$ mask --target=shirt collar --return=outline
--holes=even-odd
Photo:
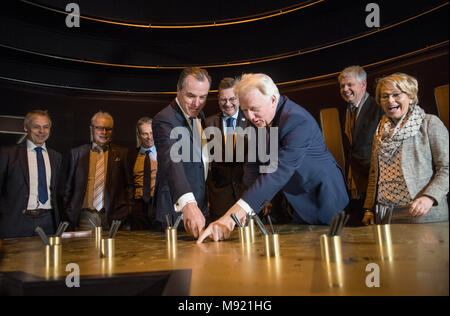
[[[35,148],[40,146],[38,146],[33,143],[33,142],[28,139],[27,140],[27,150],[30,151],[34,151]],[[45,143],[41,146],[40,147],[46,152],[47,150],[46,145]]]
[[[105,151],[107,150],[109,145],[106,145],[102,147],[103,146],[100,146],[94,142],[92,142],[91,149],[94,151],[101,151],[99,150]]]
[[[148,151],[153,152],[157,149],[156,148],[154,144],[153,146],[149,148],[145,148],[142,146],[140,146],[139,152],[141,153],[139,154],[144,154]]]
[[[222,116],[223,120],[227,120],[228,118],[233,117],[237,122],[237,120],[239,113],[239,108],[234,115],[230,116],[229,116],[222,114]]]
[[[360,105],[364,104],[364,103],[367,99],[369,95],[367,92],[366,92],[359,102],[354,106],[355,107],[358,109],[359,109]],[[354,105],[349,104],[352,108],[353,106]]]

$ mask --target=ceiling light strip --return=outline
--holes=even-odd
[[[172,24],[174,25],[152,24],[138,24],[121,22],[103,19],[80,15],[72,15],[80,18],[97,22],[110,24],[129,27],[156,29],[175,29],[198,28],[220,27],[253,22],[267,19],[287,14],[324,2],[326,0],[319,0],[314,2],[305,4],[305,2],[295,5],[259,14],[233,19],[221,20],[210,22],[196,23],[181,25]],[[27,0],[20,0],[25,3],[55,12],[67,15],[68,12],[52,8]]]
[[[0,76],[0,80],[15,82],[47,87],[51,88],[68,89],[76,90],[93,92],[110,93],[132,95],[136,96],[141,95],[141,96],[150,95],[175,95],[177,91],[147,91],[143,92],[135,91],[111,90],[99,89],[94,89],[79,87],[64,86],[52,84],[42,83]],[[413,56],[431,50],[441,47],[449,46],[449,40],[432,45],[431,45],[421,49],[391,58],[368,64],[361,66],[364,68],[369,68],[397,61],[404,58]],[[312,77],[296,80],[276,83],[277,86],[283,86],[295,84],[304,83],[331,78],[336,76],[340,73],[338,72],[328,74]],[[210,90],[210,93],[217,93],[217,90]]]

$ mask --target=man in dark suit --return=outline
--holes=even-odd
[[[200,147],[206,146],[206,141],[199,138],[205,126],[202,108],[204,107],[211,83],[211,79],[206,70],[198,68],[186,68],[180,75],[177,86],[177,96],[174,101],[155,116],[153,120],[153,133],[158,154],[158,167],[155,192],[157,209],[157,219],[162,225],[166,225],[165,215],[183,216],[184,228],[196,238],[204,228],[208,202],[206,190],[206,179],[208,171],[208,165],[207,152]],[[174,156],[181,152],[182,156],[187,155],[187,159],[178,159]],[[180,142],[187,146],[176,149]],[[176,137],[171,139],[171,134]]]
[[[120,220],[124,222],[129,215],[131,195],[131,181],[128,170],[127,158],[128,149],[111,144],[113,125],[113,119],[108,113],[98,112],[92,117],[90,126],[92,143],[80,146],[71,150],[69,166],[69,170],[64,199],[67,214],[74,228],[80,230],[88,230],[92,229],[91,221],[105,229],[109,229],[112,220]]]
[[[215,161],[211,163],[211,167],[207,182],[210,206],[209,209],[209,216],[211,221],[217,220],[220,217],[240,198],[244,190],[242,181],[243,175],[243,162],[236,161],[234,153],[235,146],[232,146],[233,150],[233,161],[228,161],[224,158],[219,162]],[[212,126],[220,129],[224,139],[222,147],[223,156],[225,156],[225,144],[226,140],[234,142],[235,130],[238,127],[245,129],[248,124],[244,114],[239,108],[239,101],[234,92],[234,87],[236,80],[232,78],[225,78],[219,83],[218,92],[218,99],[221,112],[206,119],[206,127]]]
[[[27,133],[27,138],[25,142],[15,146],[0,148],[0,238],[26,237],[35,235],[35,229],[38,225],[48,234],[54,234],[56,226],[59,222],[59,214],[57,202],[57,191],[61,165],[61,154],[47,147],[46,142],[49,137],[52,123],[47,111],[36,110],[28,113],[25,118],[24,129]]]
[[[157,169],[157,154],[152,131],[152,119],[148,117],[141,117],[136,124],[136,135],[138,147],[130,151],[128,160],[130,164],[129,168],[133,181],[133,207],[129,219],[131,230],[143,230],[152,228],[159,229],[156,222],[156,210],[154,206],[154,193]]]
[[[214,223],[210,224],[198,240],[199,243],[209,236],[215,241],[228,238],[235,224],[230,215],[234,213],[240,220],[245,222],[246,214],[259,213],[274,196],[280,191],[285,195],[293,211],[292,216],[294,222],[305,224],[329,224],[333,216],[345,208],[348,202],[348,197],[342,172],[334,159],[325,146],[322,133],[316,121],[306,110],[284,96],[280,96],[278,89],[269,76],[262,74],[246,74],[237,84],[235,89],[239,99],[241,108],[249,121],[258,129],[257,133],[265,136],[264,141],[269,143],[270,151],[275,149],[277,156],[267,165],[262,164],[261,152],[258,148],[258,158],[256,162],[247,161],[244,168],[245,182],[249,187],[242,197],[224,216]],[[264,143],[258,141],[257,147]]]
[[[359,66],[352,66],[344,69],[338,77],[340,88],[340,93],[342,97],[347,103],[347,107],[344,126],[344,134],[343,141],[346,164],[345,171],[347,186],[350,197],[350,202],[346,210],[350,215],[350,219],[347,225],[356,226],[362,225],[363,211],[363,205],[365,198],[369,172],[373,136],[380,120],[384,113],[382,109],[367,92],[367,75],[363,68]]]

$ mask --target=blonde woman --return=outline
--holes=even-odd
[[[378,80],[376,91],[376,101],[381,106],[385,113],[378,126],[374,136],[373,142],[367,194],[364,206],[366,210],[363,220],[364,225],[374,224],[374,211],[377,205],[394,207],[391,223],[420,223],[448,221],[448,205],[446,196],[449,189],[449,144],[448,131],[438,117],[426,113],[418,104],[418,84],[416,79],[406,74],[396,73]]]

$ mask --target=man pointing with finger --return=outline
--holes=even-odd
[[[329,224],[334,215],[343,210],[349,201],[342,171],[324,144],[322,133],[315,120],[306,110],[284,96],[280,96],[278,89],[270,77],[263,74],[245,74],[235,87],[242,111],[253,126],[259,128],[258,133],[266,133],[268,127],[278,129],[278,139],[265,139],[270,142],[278,141],[278,159],[276,168],[265,173],[261,171],[262,162],[246,162],[244,169],[244,182],[249,189],[243,194],[242,198],[228,210],[222,218],[210,224],[197,241],[200,244],[207,236],[216,241],[228,238],[235,225],[231,217],[233,213],[244,223],[247,214],[259,213],[278,192],[283,192],[289,204],[293,223],[302,224]]]
[[[211,79],[206,70],[198,68],[185,68],[181,74],[178,81],[176,99],[153,118],[153,133],[158,156],[158,169],[156,179],[155,191],[157,212],[156,218],[163,226],[167,226],[166,221],[166,215],[177,217],[183,215],[183,220],[186,231],[197,238],[204,229],[207,209],[206,179],[208,170],[208,161],[203,155],[207,154],[199,147],[203,144],[194,141],[195,135],[201,135],[205,125],[204,116],[202,109],[206,102],[211,83]],[[170,135],[173,130],[180,127],[185,129],[190,137],[189,151],[190,161],[175,161],[171,156],[171,147],[181,139],[171,139]],[[199,153],[200,159],[192,159],[194,153]]]

